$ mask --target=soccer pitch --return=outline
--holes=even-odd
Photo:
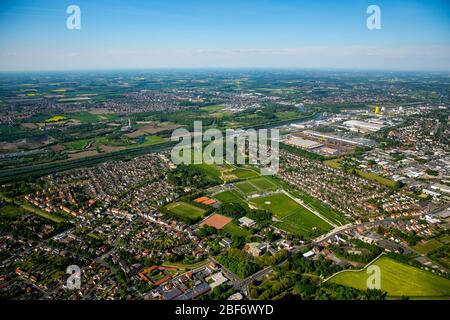
[[[172,213],[181,218],[186,217],[194,220],[203,216],[205,212],[205,210],[203,209],[187,203],[185,202],[175,202],[166,206],[165,208]]]
[[[306,208],[302,206],[286,195],[281,193],[271,195],[254,199],[249,202],[258,208],[272,212],[275,217],[280,221],[276,223],[276,226],[282,229],[300,236],[307,236],[311,231],[318,230],[323,233],[332,229],[332,226],[314,214]]]
[[[253,195],[254,194],[258,194],[270,191],[278,190],[278,186],[267,178],[263,177],[257,177],[259,178],[252,179],[245,181],[236,183],[236,187],[245,194],[245,196]]]
[[[395,297],[407,296],[419,298],[422,297],[446,297],[450,296],[450,280],[408,265],[396,261],[386,256],[382,256],[370,264],[380,267],[381,284],[380,286],[382,290],[388,293],[388,296]],[[367,273],[366,268],[358,271],[344,271],[336,274],[326,281],[363,290],[367,290],[367,280],[371,273]]]
[[[213,197],[224,203],[245,203],[244,199],[239,195],[237,191],[233,190],[227,190],[216,195]]]

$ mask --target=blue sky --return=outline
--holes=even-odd
[[[195,1],[185,0],[126,0],[91,1],[77,0],[1,0],[0,5],[0,70],[56,70],[67,69],[220,67],[343,68],[429,70],[450,70],[450,0],[372,0],[340,0],[336,1],[312,0],[199,0]],[[370,30],[366,28],[367,6],[376,3],[381,9],[382,30]],[[66,25],[66,8],[73,3],[81,8],[81,30],[67,30]]]

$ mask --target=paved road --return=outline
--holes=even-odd
[[[266,268],[261,270],[246,278],[234,284],[234,289],[238,291],[246,291],[247,287],[252,281],[256,280],[260,280],[267,275],[272,272],[273,268],[274,267],[270,266]]]
[[[218,265],[220,265],[222,269],[222,270],[229,280],[230,279],[234,284],[242,280],[236,275],[232,272],[222,265],[215,259],[212,257],[209,258],[209,259]]]

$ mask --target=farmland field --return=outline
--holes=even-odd
[[[66,120],[68,119],[64,116],[54,116],[44,121],[47,123],[56,122],[64,121],[62,120]]]
[[[403,296],[416,297],[446,297],[450,296],[450,280],[438,276],[411,266],[398,262],[386,256],[382,256],[371,264],[381,268],[381,290],[387,292],[389,297],[399,297]],[[367,280],[369,275],[365,269],[357,271],[345,271],[337,274],[329,279],[330,282],[363,290],[367,289]]]
[[[206,106],[199,108],[202,110],[209,112],[217,112],[223,109],[225,107],[222,105],[208,105],[210,106]]]
[[[81,111],[79,112],[67,114],[67,117],[78,120],[83,123],[95,123],[100,121],[101,120],[102,120],[100,116],[90,113],[86,111]]]
[[[205,212],[205,210],[201,208],[195,206],[184,202],[175,202],[166,206],[165,208],[177,216],[181,218],[186,217],[191,219],[195,219],[199,218],[203,216]]]

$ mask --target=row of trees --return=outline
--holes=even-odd
[[[380,254],[383,250],[379,247],[375,245],[368,244],[360,240],[356,239],[351,239],[351,243],[355,249],[362,249],[360,254],[351,253],[344,247],[335,244],[332,248],[333,252],[338,256],[349,260],[358,262],[367,263],[371,261]]]
[[[255,263],[253,259],[245,253],[238,249],[232,248],[225,253],[219,256],[218,259],[219,263],[223,265],[231,271],[241,278],[245,278],[256,272],[261,269],[259,265]]]
[[[238,219],[244,216],[246,216],[252,219],[261,225],[266,225],[271,223],[272,219],[272,213],[268,211],[262,210],[255,210],[247,208],[238,203],[223,203],[218,210],[218,213],[230,217],[234,219]]]
[[[194,166],[190,166],[182,164],[175,169],[169,173],[168,178],[170,182],[176,186],[181,187],[189,187],[193,189],[204,189],[221,183],[218,179],[206,174],[200,169]]]

